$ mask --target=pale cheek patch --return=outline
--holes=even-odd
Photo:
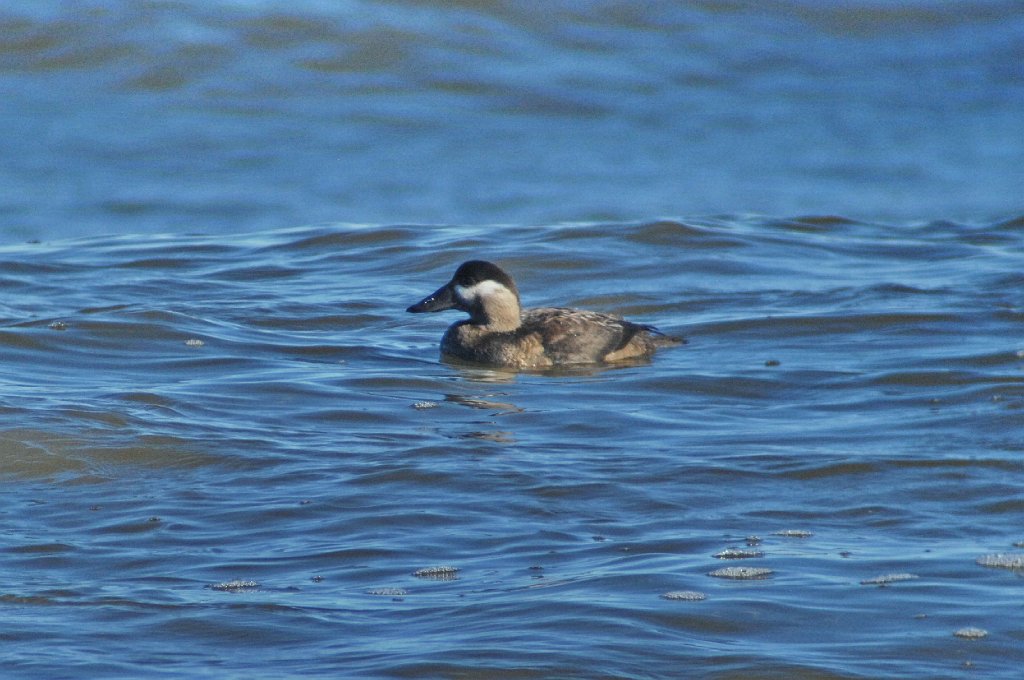
[[[486,280],[467,287],[457,285],[455,288],[456,295],[467,304],[472,302],[482,297],[484,298],[506,294],[512,295],[510,290],[502,284],[492,280]]]

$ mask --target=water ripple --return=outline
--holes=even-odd
[[[255,233],[232,240],[206,236],[100,238],[6,247],[1,347],[0,473],[9,483],[1,508],[9,540],[0,567],[16,574],[3,593],[13,658],[25,668],[66,667],[63,655],[30,655],[41,633],[49,649],[78,647],[100,619],[111,635],[142,640],[125,667],[134,670],[168,657],[167,634],[196,652],[170,672],[186,676],[216,656],[209,640],[261,640],[296,651],[274,660],[231,657],[239,671],[282,663],[311,674],[357,670],[368,676],[479,668],[479,648],[502,649],[494,658],[545,677],[557,669],[581,668],[629,676],[678,668],[679,658],[741,672],[764,666],[805,674],[876,675],[885,671],[868,657],[838,654],[853,643],[942,676],[961,660],[943,641],[969,623],[990,631],[984,641],[1016,665],[1021,653],[1004,641],[1012,606],[1012,545],[1019,540],[1019,417],[1023,402],[1017,319],[991,303],[991,281],[1010,279],[1000,252],[958,259],[986,230],[952,225],[912,235],[943,255],[946,283],[910,249],[889,248],[873,261],[869,244],[889,240],[893,228],[834,217],[765,221],[746,216],[693,222],[600,223],[519,229],[332,226]],[[404,307],[442,282],[460,258],[492,256],[515,273],[527,304],[582,304],[682,332],[691,340],[641,366],[520,374],[442,362],[437,352],[441,333],[458,315],[405,316]],[[729,657],[738,638],[753,642],[759,652]],[[679,657],[680,638],[706,641]],[[718,572],[727,557],[754,565]],[[608,650],[597,663],[580,648]],[[816,652],[797,642],[816,634]]]

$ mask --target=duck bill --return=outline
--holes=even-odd
[[[434,312],[455,308],[457,304],[452,291],[450,284],[446,284],[430,295],[426,297],[417,303],[407,308],[407,312],[413,313]]]

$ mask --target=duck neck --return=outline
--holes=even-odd
[[[521,325],[520,307],[518,299],[513,295],[507,295],[495,296],[487,300],[486,304],[481,307],[478,314],[473,314],[473,322],[483,326],[493,332],[506,332],[515,330]]]

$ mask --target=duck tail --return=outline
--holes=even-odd
[[[643,325],[642,328],[646,331],[651,334],[654,343],[656,347],[667,347],[687,344],[688,342],[685,337],[668,335],[652,325]]]

